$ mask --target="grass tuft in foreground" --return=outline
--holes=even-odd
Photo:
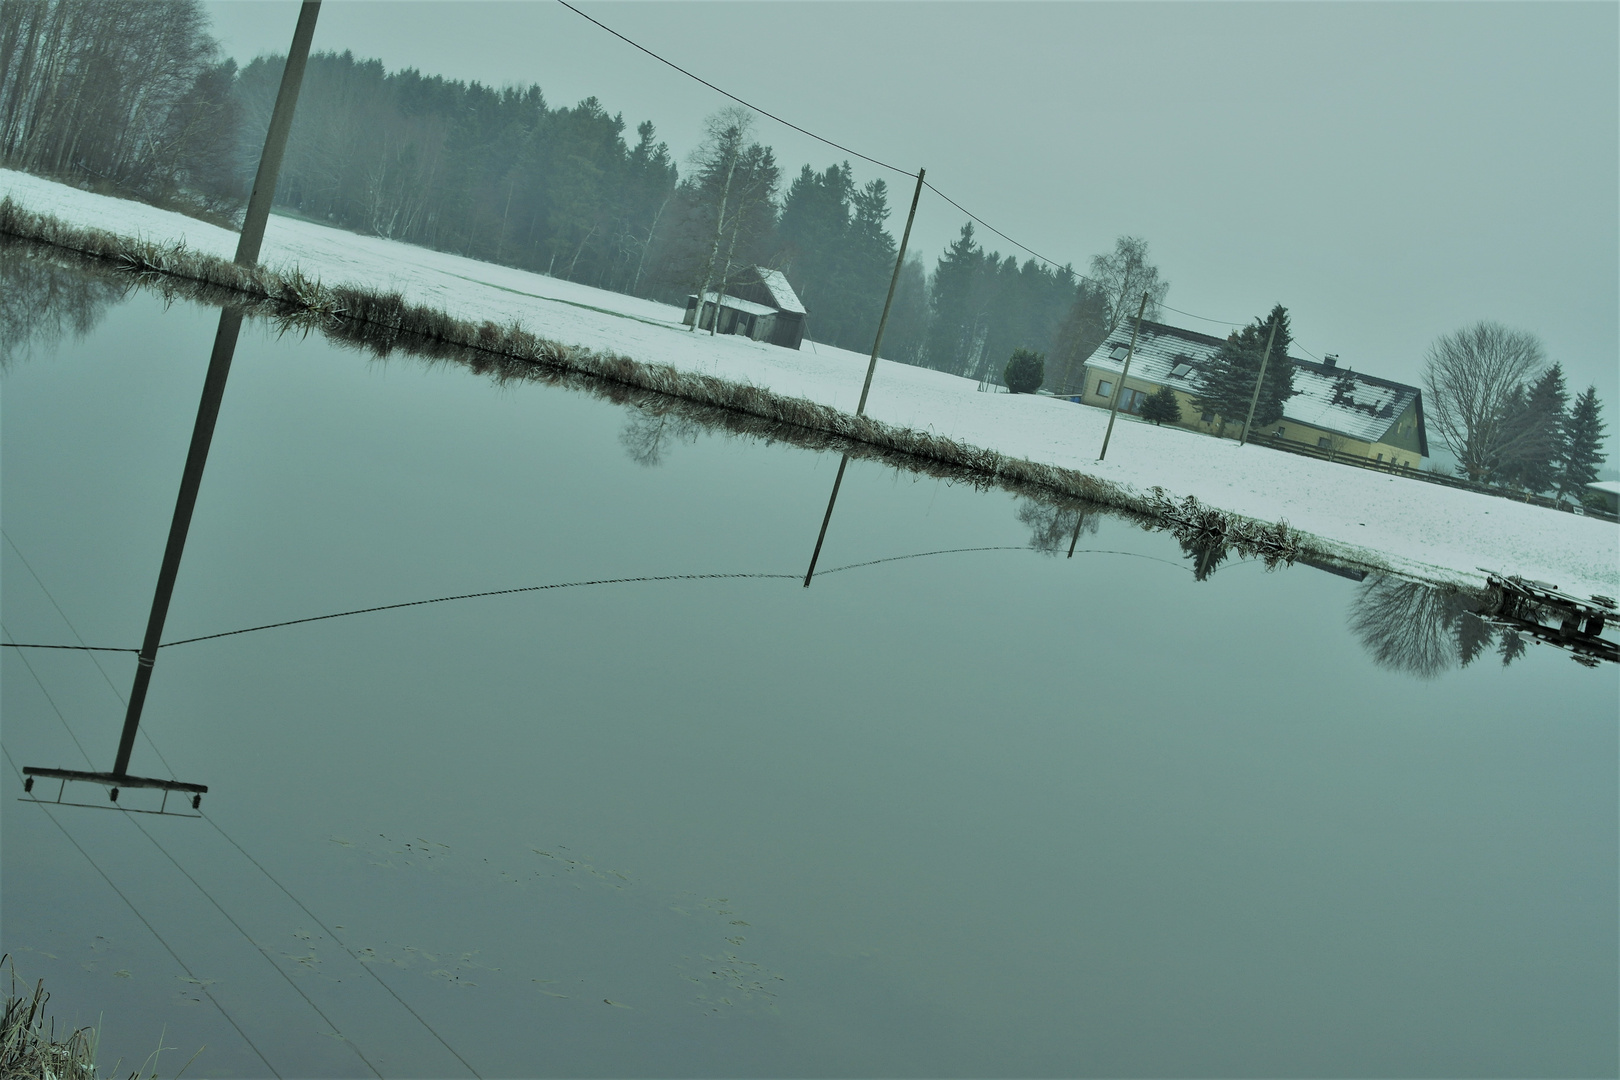
[[[13,967],[11,988],[7,996],[3,1020],[0,1024],[0,1080],[96,1080],[97,1033],[93,1027],[78,1028],[60,1040],[56,1036],[54,1021],[47,1021],[44,1008],[49,996],[40,979],[31,993],[17,994],[16,974]]]

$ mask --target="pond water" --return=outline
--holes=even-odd
[[[1200,555],[1131,521],[851,459],[812,586],[801,586],[839,455],[710,428],[685,415],[550,384],[493,381],[453,362],[366,353],[249,319],[236,354],[164,640],[355,609],[523,586],[674,575],[775,575],[586,585],[409,607],[178,645],[160,652],[131,771],[208,784],[200,819],[21,804],[20,766],[109,769],[135,664],[132,654],[3,649],[3,941],[21,979],[43,978],[64,1021],[102,1024],[102,1066],[137,1064],[162,1041],[166,1075],[202,1046],[197,1075],[282,1076],[1491,1076],[1613,1075],[1617,1068],[1617,672],[1473,623],[1451,598],[1407,583]],[[14,249],[2,253],[4,640],[134,647],[143,632],[218,312]]]

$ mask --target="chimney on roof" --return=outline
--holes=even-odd
[[[1338,354],[1325,354],[1323,360],[1324,367],[1331,370],[1336,369],[1338,360]]]

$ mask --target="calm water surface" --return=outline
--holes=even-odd
[[[44,978],[63,1019],[103,1025],[103,1066],[136,1064],[163,1040],[169,1072],[201,1045],[200,1075],[367,1076],[466,1076],[450,1047],[483,1076],[1595,1076],[1617,1071],[1617,675],[1536,644],[1504,667],[1494,639],[1461,666],[1456,622],[1425,623],[1422,589],[1229,559],[1202,582],[1174,538],[1092,514],[1067,559],[1073,517],[1013,498],[852,460],[812,588],[771,576],[586,586],[407,608],[178,646],[160,653],[132,770],[209,784],[206,821],[24,805],[15,765],[110,768],[134,665],[130,654],[3,650],[3,939],[22,979]],[[168,623],[167,640],[356,608],[526,585],[677,574],[803,574],[839,458],[716,432],[560,387],[496,384],[453,364],[366,355],[250,321],[238,350]],[[218,311],[23,262],[6,263],[3,423],[3,610],[6,641],[136,646],[143,630]]]

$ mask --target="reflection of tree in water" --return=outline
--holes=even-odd
[[[702,429],[696,421],[669,411],[657,412],[644,408],[631,409],[619,438],[631,460],[644,467],[654,467],[660,465],[671,446],[677,443],[690,445],[695,443]]]
[[[1206,581],[1226,559],[1228,555],[1227,545],[1219,540],[1204,536],[1178,537],[1178,541],[1184,553],[1190,557],[1195,581]]]
[[[1429,679],[1456,665],[1466,667],[1488,649],[1499,633],[1496,626],[1476,613],[1480,602],[1475,597],[1457,590],[1434,587],[1389,576],[1369,577],[1360,587],[1351,610],[1350,626],[1379,666]],[[1516,630],[1502,630],[1497,650],[1505,667],[1524,652],[1526,641]]]
[[[99,322],[110,305],[125,296],[125,282],[61,265],[26,244],[0,246],[0,371],[31,353],[37,347],[46,352],[53,350],[66,332],[77,338],[86,334]]]
[[[1092,535],[1098,531],[1102,516],[1101,512],[1072,505],[1058,505],[1025,498],[1020,500],[1017,515],[1019,521],[1031,529],[1030,548],[1048,555],[1066,554],[1078,535]]]

